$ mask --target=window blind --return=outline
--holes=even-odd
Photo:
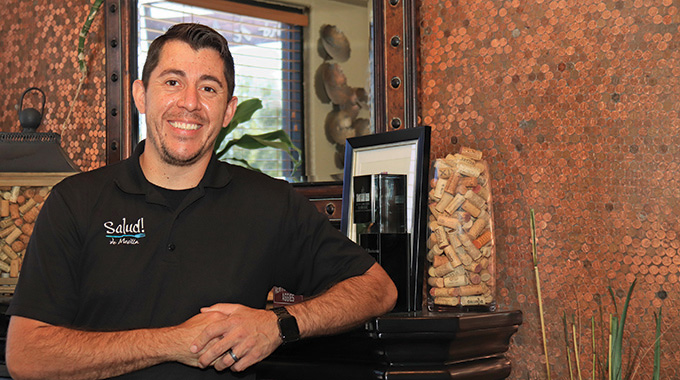
[[[281,129],[287,132],[294,144],[302,150],[303,145],[302,44],[302,27],[274,20],[243,15],[168,1],[138,0],[138,66],[139,78],[151,42],[175,24],[183,22],[196,22],[212,27],[226,38],[235,61],[236,83],[234,94],[241,101],[253,98],[262,99],[263,109],[257,111],[251,120],[238,127],[228,138],[237,138],[245,134],[255,135]],[[246,160],[253,166],[274,177],[301,177],[303,164],[295,172],[289,154],[270,148],[247,150],[235,147],[231,149],[233,156]],[[145,138],[142,134],[146,129],[140,120],[140,139]]]

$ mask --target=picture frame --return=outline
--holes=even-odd
[[[406,215],[407,213],[406,230],[410,235],[409,270],[410,275],[408,296],[410,309],[422,310],[424,261],[427,248],[427,200],[431,127],[422,126],[351,138],[347,139],[345,147],[345,156],[343,178],[343,191],[341,225],[341,231],[349,238],[358,243],[358,237],[354,228],[353,208],[354,208],[353,180],[355,176],[386,173],[407,175]]]

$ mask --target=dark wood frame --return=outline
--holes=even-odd
[[[352,211],[350,207],[353,195],[352,182],[354,159],[354,151],[358,149],[374,148],[378,149],[399,143],[411,141],[417,144],[414,204],[413,226],[412,230],[407,232],[411,233],[410,268],[409,273],[414,275],[409,283],[408,298],[409,311],[422,310],[423,302],[422,289],[423,291],[424,259],[426,254],[428,233],[427,212],[430,140],[431,132],[430,127],[424,126],[415,128],[408,128],[370,135],[362,136],[348,139],[345,148],[345,165],[343,183],[343,190],[341,226],[341,231],[348,235],[349,227],[352,223]]]
[[[374,73],[375,93],[374,97],[376,133],[417,126],[417,104],[416,47],[417,29],[415,15],[415,0],[374,0],[373,5],[375,34],[373,40],[375,67]],[[129,48],[135,33],[131,29],[136,12],[133,8],[130,0],[107,0],[103,6],[106,29],[106,132],[106,163],[110,164],[126,158],[131,154],[134,142],[132,123],[135,117],[131,91],[132,83],[136,76]]]
[[[130,69],[131,27],[130,29],[131,14],[134,14],[129,0],[107,0],[102,6],[101,11],[105,12],[106,79],[106,164],[112,164],[130,156],[133,148],[132,125],[133,110],[131,88],[134,77]]]

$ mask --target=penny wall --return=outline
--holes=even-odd
[[[509,354],[514,365],[510,379],[547,379],[531,250],[529,209],[536,210],[538,262],[552,378],[567,379],[569,375],[563,317],[568,321],[569,339],[573,340],[572,320],[576,321],[582,377],[592,378],[592,352],[591,317],[596,323],[596,354],[605,355],[609,315],[616,312],[607,286],[611,286],[620,312],[630,285],[637,278],[626,322],[624,359],[639,355],[632,369],[637,379],[651,379],[655,315],[663,305],[661,349],[661,378],[680,378],[680,318],[676,311],[680,306],[680,224],[677,216],[680,209],[680,137],[680,18],[677,1],[665,0],[600,1],[576,0],[493,1],[489,0],[423,0],[418,2],[419,38],[419,123],[432,126],[432,157],[441,157],[464,146],[482,150],[490,166],[495,213],[498,269],[497,298],[501,309],[522,309],[525,321],[515,336]],[[572,347],[572,367],[576,369]]]
[[[18,110],[21,94],[30,87],[39,87],[46,93],[45,116],[37,132],[55,132],[61,135],[63,149],[78,167],[86,171],[105,165],[105,79],[103,12],[99,13],[93,23],[85,46],[85,53],[89,71],[78,98],[73,100],[80,77],[77,65],[78,35],[91,6],[91,0],[50,1],[46,0],[4,0],[0,11],[0,74],[3,79],[0,88],[0,102],[4,108],[0,114],[0,132],[19,132]],[[41,105],[41,97],[36,91],[25,95],[24,108],[31,107],[39,109]],[[65,123],[70,104],[75,104],[69,123]]]
[[[569,377],[562,317],[578,321],[583,377],[589,377],[592,369],[590,317],[596,318],[597,354],[603,354],[602,329],[614,309],[607,287],[611,285],[620,311],[629,285],[637,278],[627,321],[628,358],[638,352],[641,359],[635,378],[651,379],[654,314],[663,305],[662,378],[680,378],[680,319],[675,312],[680,305],[680,225],[676,216],[680,210],[679,162],[680,94],[680,17],[676,0],[593,1],[587,0],[482,1],[478,0],[418,0],[419,32],[419,123],[433,126],[432,157],[441,157],[466,145],[483,151],[490,165],[495,209],[498,270],[497,298],[501,309],[522,309],[525,322],[514,337],[509,354],[514,364],[510,379],[545,379],[546,373],[530,244],[529,209],[536,211],[539,265],[552,378]],[[68,0],[64,2],[8,0],[0,11],[0,67],[3,79],[0,96],[6,110],[0,113],[0,131],[19,132],[17,109],[22,91],[34,85],[46,91],[47,103],[41,130],[61,133],[63,150],[85,171],[105,165],[105,78],[103,17],[98,14],[86,45],[90,69],[69,124],[63,126],[79,77],[76,66],[77,35],[91,3],[86,0]],[[38,98],[28,97],[26,106],[36,106]]]

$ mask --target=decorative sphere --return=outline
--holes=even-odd
[[[31,130],[35,131],[37,129],[41,122],[42,117],[41,113],[37,110],[33,108],[23,109],[19,114],[19,118],[21,129]]]

